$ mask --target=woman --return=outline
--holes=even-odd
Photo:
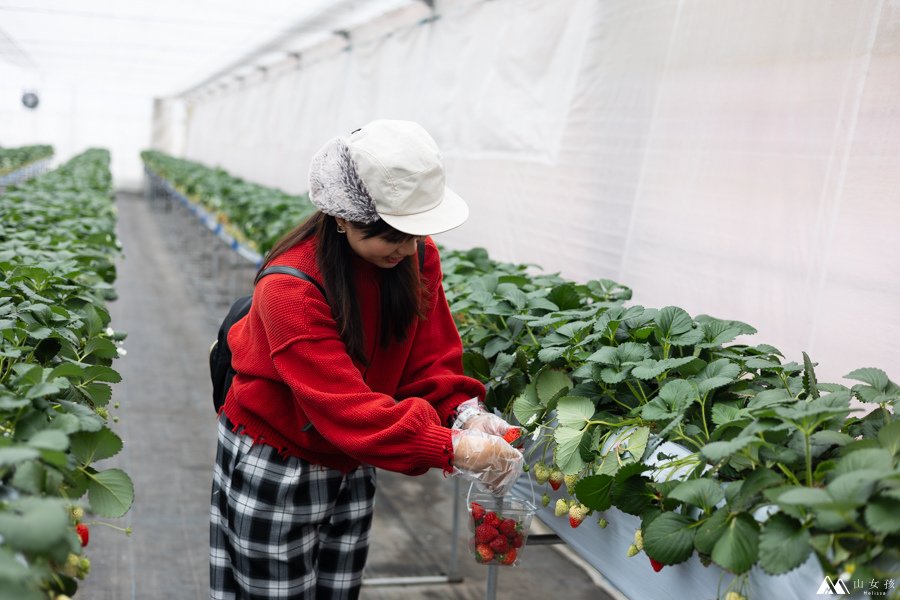
[[[298,268],[322,284],[325,292],[308,281],[280,273],[259,279],[250,311],[228,334],[236,374],[218,421],[218,445],[211,506],[211,597],[244,599],[305,598],[357,598],[366,558],[375,487],[375,467],[417,476],[434,467],[471,479],[501,496],[521,472],[523,456],[501,438],[510,425],[482,407],[483,385],[463,375],[461,342],[442,290],[439,254],[429,236],[461,225],[469,215],[465,202],[445,186],[439,149],[422,127],[412,122],[380,120],[326,144],[313,159],[310,168],[310,199],[320,211],[285,237],[268,253],[266,266],[281,265]]]

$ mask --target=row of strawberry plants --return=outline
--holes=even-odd
[[[46,145],[33,145],[13,148],[0,148],[0,176],[10,173],[28,165],[41,159],[48,158],[53,155],[53,150],[52,146]]]
[[[306,195],[296,196],[271,188],[248,182],[233,176],[219,168],[213,168],[194,162],[169,156],[160,152],[147,150],[140,154],[148,170],[167,181],[186,197],[217,216],[230,235],[247,246],[263,254],[288,230],[314,211]]]
[[[529,275],[526,266],[493,262],[482,249],[444,255],[445,289],[464,341],[466,371],[488,384],[490,403],[513,416],[531,436],[535,480],[558,489],[564,482],[569,493],[556,501],[556,513],[577,527],[588,514],[595,513],[602,528],[611,506],[641,518],[630,555],[644,550],[656,567],[681,563],[695,554],[733,573],[746,574],[755,564],[774,576],[801,566],[814,552],[827,574],[854,573],[860,578],[885,582],[895,576],[900,556],[900,423],[893,416],[900,390],[879,368],[856,369],[844,377],[861,382],[851,387],[817,382],[812,361],[804,354],[801,362],[788,361],[774,346],[739,342],[757,331],[746,323],[700,315],[693,317],[678,307],[625,306],[631,290],[607,280],[576,284],[551,275]],[[658,449],[664,440],[676,443],[686,451],[666,456]],[[850,410],[852,397],[872,410],[865,415]]]
[[[125,335],[112,330],[105,304],[114,298],[115,258],[120,248],[114,232],[116,215],[113,203],[108,151],[90,149],[56,170],[16,187],[0,198],[0,584],[0,597],[33,600],[71,596],[77,589],[77,579],[84,578],[91,566],[83,550],[90,538],[85,513],[106,518],[121,518],[133,503],[133,484],[121,469],[101,469],[94,463],[117,454],[123,441],[109,428],[112,385],[121,379],[111,364],[124,351],[118,346]]]
[[[644,550],[657,569],[695,556],[742,576],[756,564],[773,576],[795,569],[814,552],[827,574],[854,572],[863,578],[885,577],[897,565],[900,534],[900,425],[893,417],[900,389],[882,370],[862,367],[845,376],[860,383],[851,387],[817,382],[813,364],[804,354],[802,362],[790,361],[773,345],[742,343],[757,330],[743,322],[690,314],[677,307],[652,308],[626,305],[632,290],[609,279],[578,284],[552,274],[535,274],[527,266],[492,261],[483,249],[443,252],[444,286],[465,346],[465,371],[486,383],[488,404],[517,420],[529,433],[534,479],[557,490],[564,482],[569,495],[556,501],[556,512],[576,526],[593,513],[602,527],[612,506],[641,520],[630,555]],[[863,415],[850,411],[853,397],[873,410]],[[683,452],[665,455],[663,442],[674,442]],[[292,221],[280,224],[282,233],[294,225]]]

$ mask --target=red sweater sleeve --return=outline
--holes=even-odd
[[[409,397],[397,402],[393,397],[372,391],[347,353],[327,304],[310,285],[298,297],[296,285],[289,281],[271,281],[272,291],[264,296],[259,309],[272,352],[272,359],[276,370],[317,432],[337,448],[359,461],[389,470],[416,475],[433,468],[447,469],[452,455],[451,435],[433,406],[421,397]],[[290,296],[292,305],[288,312],[279,300]],[[279,286],[293,288],[290,293],[279,293]]]
[[[484,399],[485,391],[483,384],[477,380],[464,375],[462,360],[463,349],[460,337],[443,290],[439,255],[433,243],[428,243],[424,273],[428,275],[431,298],[430,307],[425,319],[420,320],[416,329],[411,352],[398,387],[397,398],[418,397],[427,399],[436,409],[442,423],[447,423],[448,416],[459,404],[473,397]]]

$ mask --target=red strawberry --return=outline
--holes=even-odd
[[[479,562],[486,563],[491,561],[494,557],[494,553],[488,545],[484,544],[480,544],[476,546],[476,560]]]
[[[499,533],[498,529],[486,523],[481,524],[475,530],[475,537],[478,543],[488,543],[498,537]]]
[[[87,525],[80,523],[76,525],[76,531],[81,541],[81,546],[84,547],[88,545],[89,541],[89,529]]]
[[[659,572],[664,566],[662,563],[652,558],[648,559],[650,560],[651,565],[655,572]]]
[[[521,429],[517,427],[509,428],[503,436],[503,439],[508,443],[512,445],[516,440],[520,438],[521,434]]]
[[[501,534],[508,537],[516,531],[517,522],[514,519],[508,518],[503,520],[498,528]]]
[[[500,554],[504,554],[510,550],[510,545],[506,538],[499,536],[490,542],[489,546],[495,553]]]
[[[516,560],[517,556],[517,551],[515,548],[511,548],[501,559],[501,564],[505,565],[509,565],[513,564]]]
[[[562,472],[558,469],[554,469],[550,474],[549,479],[549,484],[553,490],[558,490],[564,481],[564,476]]]
[[[499,515],[492,511],[486,514],[484,518],[484,523],[493,527],[499,527],[502,521]]]
[[[484,518],[485,514],[485,510],[483,506],[476,502],[471,502],[470,506],[472,518],[477,522]]]
[[[515,532],[509,539],[510,545],[514,548],[518,548],[522,546],[524,542],[524,539],[521,533]]]

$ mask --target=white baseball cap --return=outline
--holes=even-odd
[[[442,158],[436,143],[423,127],[415,122],[398,120],[376,120],[354,131],[346,138],[336,138],[326,143],[313,159],[310,169],[310,199],[322,212],[357,222],[370,223],[380,218],[399,231],[413,235],[431,235],[452,229],[464,223],[470,211],[464,200],[446,186]]]

